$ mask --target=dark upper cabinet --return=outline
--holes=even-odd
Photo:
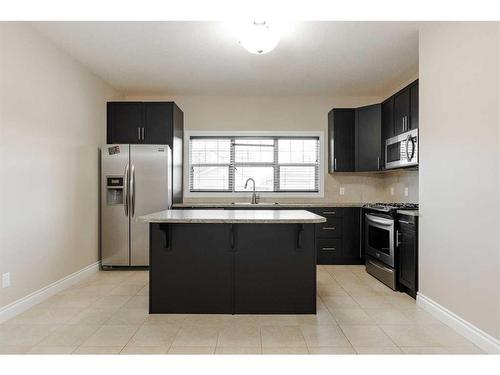
[[[168,144],[172,148],[173,140],[173,103],[153,102],[148,103],[144,103],[145,121],[144,137],[143,138],[142,143],[149,144]]]
[[[394,124],[395,136],[408,131],[407,124],[410,118],[410,91],[408,87],[394,95]]]
[[[410,86],[410,115],[409,128],[411,129],[415,129],[419,127],[419,94],[418,81],[417,81]]]
[[[382,159],[381,165],[382,169],[385,169],[385,141],[390,138],[394,136],[394,97],[390,97],[382,103],[382,127],[381,150],[381,161]]]
[[[418,290],[418,250],[417,227],[417,218],[410,216],[400,216],[397,222],[398,228],[397,234],[399,262],[399,282],[409,294],[415,297]]]
[[[419,105],[418,90],[418,80],[417,80],[394,95],[394,135],[398,135],[407,131],[418,128],[418,109]]]
[[[382,168],[381,147],[381,103],[373,105],[357,108],[355,112],[355,137],[356,141],[355,152],[355,171],[378,171]]]
[[[182,112],[174,102],[107,102],[108,115],[107,120],[107,143],[130,143],[135,144],[139,143],[150,144],[168,144],[171,148],[173,147],[175,132],[179,121],[176,121],[179,111]]]
[[[141,143],[142,128],[145,122],[144,117],[144,107],[142,102],[107,102],[107,144],[116,143]]]
[[[165,144],[169,145],[172,151],[172,177],[173,203],[178,203],[182,202],[183,185],[183,176],[182,166],[183,160],[183,111],[173,102],[107,102],[107,144],[119,143],[140,144]]]
[[[382,103],[382,139],[383,141],[394,136],[394,97],[390,97]]]
[[[338,172],[353,172],[355,168],[355,109],[333,109],[328,114],[328,146],[329,150],[328,167],[329,173]]]

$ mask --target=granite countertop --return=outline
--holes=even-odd
[[[305,210],[209,210],[203,210],[199,209],[193,210],[186,209],[184,210],[166,210],[138,217],[138,221],[153,223],[243,223],[254,224],[261,223],[276,224],[299,223],[308,224],[321,223],[327,221],[324,217],[317,215]]]
[[[419,215],[419,211],[417,210],[396,210],[397,214],[400,214],[410,216],[414,216],[418,217]]]
[[[175,203],[171,206],[174,208],[187,208],[191,207],[210,208],[239,208],[246,207],[250,208],[269,207],[284,207],[288,208],[303,207],[362,207],[363,203],[359,202],[333,202],[327,203],[323,202],[313,203],[282,203],[266,202],[255,204],[253,205],[247,202],[227,203],[201,202],[203,203],[195,202],[192,203],[186,202],[182,203]]]

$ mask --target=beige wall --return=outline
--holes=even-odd
[[[500,58],[500,29],[498,23],[428,23],[422,27],[420,34],[420,187],[419,195],[420,209],[419,261],[420,273],[420,293],[433,300],[494,337],[500,340],[500,247],[499,243],[500,215]]]
[[[116,95],[115,91],[72,59],[34,32],[28,25],[2,22],[0,27],[0,158],[2,167],[0,181],[0,273],[11,272],[11,287],[0,290],[0,308],[98,260],[98,145],[105,141],[105,102]]]
[[[358,173],[328,174],[326,162],[327,158],[327,112],[335,107],[355,107],[380,102],[382,98],[376,97],[311,97],[291,96],[287,97],[271,96],[248,97],[198,96],[174,96],[166,97],[140,95],[136,96],[128,96],[126,100],[174,100],[184,111],[185,130],[219,131],[323,131],[325,136],[324,153],[325,194],[323,198],[293,198],[267,198],[272,200],[287,201],[363,202],[384,201],[418,201],[418,172],[390,172],[381,174],[369,173]],[[223,201],[234,200],[230,198],[216,199],[212,198],[189,198],[184,201]],[[406,198],[403,193],[407,185],[411,194]],[[344,196],[339,193],[341,185],[345,190]],[[390,187],[394,187],[394,195],[390,195]]]

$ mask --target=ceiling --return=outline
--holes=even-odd
[[[274,51],[264,55],[252,55],[240,46],[236,37],[223,22],[170,22],[35,22],[33,26],[115,88],[127,94],[216,95],[290,95],[375,96],[385,94],[387,90],[416,75],[418,71],[418,24],[407,22],[304,22],[290,23],[287,31]]]

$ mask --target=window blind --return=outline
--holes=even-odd
[[[190,138],[189,150],[190,192],[241,192],[250,190],[244,188],[245,183],[248,178],[254,178],[256,191],[263,192],[319,192],[319,175],[320,171],[319,160],[320,145],[319,137],[284,137],[280,136],[258,137],[230,137],[194,136]]]

